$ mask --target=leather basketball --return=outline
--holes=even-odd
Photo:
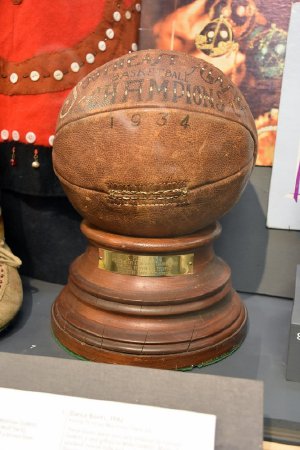
[[[254,121],[246,101],[237,87],[219,70],[205,61],[173,51],[147,50],[129,54],[108,63],[92,72],[77,84],[68,97],[61,110],[58,122],[53,151],[54,169],[75,209],[91,224],[103,230],[124,235],[154,237],[183,235],[195,232],[210,224],[227,212],[239,198],[249,178],[255,161],[257,149],[257,136]]]

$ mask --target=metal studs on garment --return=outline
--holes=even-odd
[[[106,49],[106,45],[105,41],[99,41],[98,44],[98,49],[101,51],[105,51]]]
[[[20,135],[18,131],[17,130],[13,130],[12,133],[12,138],[14,141],[18,141],[20,137]]]
[[[86,59],[87,63],[92,64],[93,62],[94,64],[95,58],[94,54],[90,53],[89,53],[86,55]]]
[[[3,140],[7,140],[9,137],[9,131],[5,129],[1,130],[1,137]]]
[[[12,73],[10,76],[10,82],[14,84],[17,83],[19,77],[18,77],[17,73]]]
[[[71,71],[75,73],[79,71],[80,69],[80,65],[76,62],[72,62],[74,63],[71,63],[70,67]]]
[[[55,70],[53,74],[54,79],[56,79],[58,81],[62,80],[64,75],[63,76],[63,72],[60,70]]]
[[[119,11],[115,11],[113,14],[113,19],[117,22],[119,22],[121,19],[121,15]]]
[[[27,131],[25,138],[27,142],[31,144],[35,142],[36,138],[36,136],[34,132],[30,131],[28,133]]]
[[[40,77],[40,76],[39,72],[34,70],[35,71],[31,71],[30,75],[30,79],[33,81],[38,81]]]
[[[49,136],[49,137],[48,141],[50,146],[53,146],[54,140],[54,135],[53,135]]]
[[[109,39],[113,39],[114,37],[114,33],[113,29],[110,28],[106,30],[106,35]]]
[[[68,54],[66,58],[58,58],[55,66],[49,55],[49,67],[46,63],[42,70],[38,59],[34,59],[24,66],[13,62],[10,72],[1,75],[3,79],[11,86],[4,89],[11,89],[14,93],[28,89],[32,93],[38,92],[42,89],[48,89],[49,85],[51,90],[60,89],[58,85],[54,87],[55,81],[65,80],[66,84],[71,84],[79,77],[73,75],[79,73],[81,70],[86,71],[93,69],[90,66],[89,70],[86,65],[91,65],[102,58],[99,54],[107,51],[110,46],[109,41],[115,39],[117,34],[118,38],[120,29],[122,34],[123,27],[119,28],[119,23],[133,19],[141,10],[141,1],[135,2],[127,9],[120,9],[122,4],[121,0],[117,0],[113,8],[110,13],[111,17],[106,26],[111,28],[102,29],[103,36],[97,38],[97,33],[93,33],[93,38],[89,40],[90,48],[82,55]],[[134,42],[129,44],[129,53],[137,51],[139,46]],[[12,89],[12,84],[17,85]],[[23,1],[21,0],[12,0],[15,1]],[[57,84],[65,84],[64,82]],[[71,61],[68,56],[71,56]],[[38,70],[34,69],[35,66]]]

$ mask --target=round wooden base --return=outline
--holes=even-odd
[[[246,332],[247,312],[238,295],[231,287],[230,268],[213,253],[212,241],[220,234],[220,226],[215,224],[195,234],[176,238],[156,239],[138,238],[114,235],[100,231],[83,222],[82,230],[89,240],[89,245],[85,253],[75,260],[70,269],[69,282],[54,303],[52,311],[52,324],[55,335],[63,345],[73,352],[93,361],[170,369],[182,368],[217,359],[228,353],[241,344]],[[151,276],[127,275],[99,268],[99,256],[102,248],[134,255],[165,255],[194,254],[191,273],[171,276]]]

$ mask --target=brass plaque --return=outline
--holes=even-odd
[[[99,268],[104,270],[126,275],[146,277],[158,277],[169,276],[188,275],[193,273],[194,254],[192,253],[181,255],[139,255],[119,252],[103,249],[99,249]]]

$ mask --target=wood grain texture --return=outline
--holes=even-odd
[[[75,353],[91,360],[112,363],[172,369],[185,367],[215,360],[232,351],[238,347],[246,334],[247,312],[236,292],[232,289],[230,269],[224,262],[215,256],[212,245],[214,239],[220,232],[220,225],[213,225],[198,233],[180,238],[158,239],[147,239],[148,247],[145,239],[116,236],[96,229],[84,222],[82,229],[89,240],[88,249],[71,266],[68,285],[64,288],[54,304],[52,312],[52,325],[55,334],[62,344]],[[130,250],[136,254],[146,254],[155,250],[155,254],[171,254],[175,252],[187,253],[194,251],[194,274],[165,277],[145,277],[119,274],[98,268],[99,253],[98,249],[103,246],[109,249]]]

